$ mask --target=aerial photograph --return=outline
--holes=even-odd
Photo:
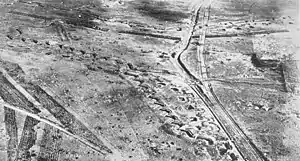
[[[0,161],[300,161],[300,0],[0,0]]]

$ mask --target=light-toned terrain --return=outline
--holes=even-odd
[[[300,158],[299,59],[299,2],[295,0],[188,0],[48,0],[40,1],[18,0],[0,0],[0,120],[0,160],[79,161],[207,161],[296,161]]]

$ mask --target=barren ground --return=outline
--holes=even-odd
[[[42,0],[38,1],[20,0],[0,0],[0,94],[1,98],[0,119],[0,160],[77,161],[252,161],[297,161],[300,156],[300,140],[299,39],[299,0],[107,0]]]

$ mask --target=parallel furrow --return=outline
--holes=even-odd
[[[32,94],[37,100],[39,102],[43,105],[42,106],[48,110],[64,127],[68,131],[83,138],[84,138],[90,143],[100,148],[100,150],[104,153],[112,153],[111,149],[105,146],[104,139],[101,140],[96,136],[83,124],[72,114],[68,111],[54,99],[40,87],[36,85],[29,85],[25,88],[27,88],[28,92]]]
[[[39,121],[29,116],[27,116],[25,120],[25,121],[21,137],[20,142],[18,146],[18,150],[17,154],[18,160],[23,160],[30,161],[31,159],[31,155],[29,150],[35,145],[37,138],[37,134],[35,130],[35,126],[39,123]]]
[[[8,161],[14,161],[16,157],[17,153],[17,149],[18,139],[17,129],[16,118],[15,111],[8,108],[4,107],[5,118],[4,119],[6,129],[6,133],[9,138],[8,137],[7,144],[7,151]]]
[[[59,157],[60,147],[62,140],[62,133],[58,130],[47,124],[46,124],[44,128],[44,132],[42,138],[41,144],[40,147],[40,151],[38,156],[38,160],[41,161],[54,161],[58,160]]]
[[[9,75],[5,70],[1,68],[0,81],[0,89],[1,105],[10,109],[10,110],[14,110],[22,114],[27,115],[26,120],[24,124],[24,128],[18,148],[19,152],[18,156],[24,158],[24,157],[30,159],[28,156],[28,150],[33,146],[36,139],[36,133],[33,127],[41,121],[58,129],[88,146],[101,153],[107,155],[113,153],[114,156],[120,156],[117,150],[108,143],[105,139],[95,135],[83,124],[73,115],[69,112],[49,95],[41,88],[39,86],[28,83],[22,85],[27,87],[30,93],[21,86],[15,81]],[[46,118],[47,116],[40,115],[45,109],[51,113],[61,124],[58,124]]]

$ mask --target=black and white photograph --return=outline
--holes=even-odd
[[[0,0],[0,161],[300,161],[300,0],[295,0]]]

